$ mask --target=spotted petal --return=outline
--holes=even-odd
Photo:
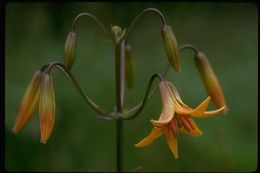
[[[178,151],[177,140],[177,136],[174,136],[172,129],[168,128],[165,133],[166,140],[169,147],[175,158],[176,160],[178,157]]]
[[[163,134],[163,130],[162,128],[154,127],[150,134],[145,138],[141,141],[138,143],[134,145],[137,147],[144,147],[152,143],[152,142]]]
[[[210,96],[206,98],[200,105],[195,108],[191,114],[195,116],[198,115],[198,116],[203,115],[204,115],[204,113],[206,110],[210,101]]]
[[[226,107],[227,106],[224,106],[216,110],[210,111],[205,111],[204,114],[203,114],[191,115],[195,117],[205,118],[214,116],[218,114],[219,113],[224,111],[225,113]]]

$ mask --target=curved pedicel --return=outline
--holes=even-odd
[[[76,27],[76,25],[80,17],[85,16],[87,16],[93,19],[100,27],[109,37],[111,40],[112,36],[104,26],[100,20],[93,15],[89,13],[80,13],[80,14],[76,16],[73,22],[71,30],[72,31],[74,32]]]
[[[213,69],[210,64],[208,59],[204,53],[199,50],[194,46],[190,44],[186,44],[184,45],[183,45],[179,48],[180,52],[186,49],[190,49],[191,50],[195,53],[194,60],[196,66],[198,71],[199,71],[200,75],[201,78],[206,91],[211,98],[212,102],[219,108],[225,106],[224,113],[226,113],[228,112],[228,108],[226,105],[224,95],[221,87],[217,77],[213,70]],[[165,72],[166,73],[168,69],[166,69]]]
[[[115,112],[110,112],[102,108],[91,99],[89,97],[82,89],[78,83],[75,78],[70,71],[67,70],[62,63],[56,61],[48,64],[44,66],[43,66],[41,70],[44,71],[47,67],[47,73],[51,73],[50,72],[52,69],[54,67],[60,70],[66,77],[66,78],[70,80],[73,85],[86,102],[87,102],[92,109],[99,114],[99,117],[107,119],[110,119],[115,118],[120,116],[120,114]]]
[[[161,19],[162,23],[162,25],[165,25],[166,23],[165,17],[163,15],[158,9],[152,8],[148,8],[146,9],[145,9],[137,15],[127,28],[126,33],[124,35],[123,39],[125,39],[128,34],[133,27],[137,21],[144,13],[149,12],[154,12],[154,13],[159,15]]]
[[[124,111],[124,113],[121,117],[124,119],[129,119],[127,120],[135,118],[140,113],[144,107],[147,101],[151,96],[150,90],[153,82],[155,78],[159,78],[160,81],[163,81],[164,79],[164,77],[160,74],[154,74],[150,79],[143,101],[137,105],[132,108],[131,108],[128,110]],[[133,113],[131,112],[135,112],[134,114],[130,115],[130,113]],[[153,91],[152,95],[154,93]],[[156,88],[157,90],[157,85]]]

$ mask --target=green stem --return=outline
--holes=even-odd
[[[127,120],[133,119],[141,112],[145,105],[147,100],[148,100],[151,95],[150,92],[151,87],[153,82],[156,77],[159,78],[160,81],[163,81],[164,79],[164,77],[160,74],[154,74],[151,78],[148,85],[143,101],[141,103],[127,111],[126,112],[126,116],[121,117],[124,119],[128,119]],[[136,111],[134,114],[130,115],[131,112],[133,112]],[[153,91],[155,91],[156,87]],[[152,93],[153,94],[155,92],[152,92]]]
[[[125,81],[125,40],[121,40],[118,44],[115,45],[115,65],[116,93],[116,113],[117,113],[121,114],[122,112],[123,103],[124,99]],[[123,168],[123,147],[122,143],[123,139],[123,123],[121,118],[119,117],[116,121],[116,139],[117,143],[116,148],[117,153],[116,156],[117,172],[122,172]]]
[[[117,172],[122,172],[123,170],[123,120],[120,118],[116,120],[116,156],[117,154],[116,158]]]
[[[41,71],[44,71],[47,67],[47,72],[45,73],[50,73],[52,68],[55,67],[59,69],[72,83],[76,89],[83,98],[90,106],[92,108],[99,114],[99,117],[106,118],[106,119],[110,119],[114,117],[116,117],[120,116],[116,113],[118,112],[110,112],[106,110],[105,110],[98,105],[88,97],[81,88],[74,77],[70,72],[71,71],[66,70],[66,69],[63,64],[62,64],[58,62],[53,62],[51,63],[46,65],[41,68]]]
[[[115,72],[116,86],[116,106],[117,112],[122,112],[122,109],[124,100],[125,82],[125,40],[121,40],[117,45],[116,43],[115,52],[115,64],[116,68]]]
[[[161,19],[162,23],[162,25],[165,25],[166,23],[166,21],[163,15],[158,9],[152,8],[148,8],[146,9],[145,9],[137,15],[127,28],[127,30],[125,34],[124,35],[123,39],[125,39],[128,34],[133,27],[137,21],[144,13],[149,12],[153,12],[159,15]]]
[[[81,16],[87,16],[93,19],[101,28],[104,32],[106,34],[107,34],[110,39],[112,39],[112,37],[110,33],[104,26],[100,20],[91,14],[89,13],[81,13],[77,16],[76,16],[73,22],[72,27],[72,31],[75,31],[75,29],[77,22]]]
[[[125,119],[132,119],[136,117],[142,110],[147,100],[154,94],[158,87],[157,86],[152,89],[152,91],[150,91],[151,89],[151,85],[156,76],[156,74],[152,76],[149,82],[143,101],[140,102],[140,103],[125,111],[123,117]],[[199,51],[196,47],[190,44],[185,44],[179,47],[179,51],[181,52],[187,49],[190,49],[196,53]],[[166,68],[163,71],[161,76],[164,77],[165,77],[167,73],[171,66],[170,64],[167,64]],[[133,112],[136,112],[134,111],[138,111],[132,115],[129,115]]]
[[[190,44],[185,44],[179,47],[179,52],[181,52],[187,49],[189,49],[193,51],[194,51],[195,54],[197,54],[199,50],[194,46]],[[164,77],[165,76],[166,76],[167,73],[171,66],[169,63],[162,73]]]
[[[194,46],[190,44],[185,44],[181,46],[180,45],[179,50],[180,52],[184,50],[185,49],[190,49],[194,51],[196,53],[198,53],[199,50]]]

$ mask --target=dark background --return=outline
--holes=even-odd
[[[124,170],[129,171],[138,166],[142,166],[144,171],[251,171],[257,168],[257,107],[258,36],[257,5],[248,3],[115,3],[70,3],[62,4],[40,3],[8,3],[6,7],[5,80],[5,168],[10,171],[115,171],[115,122],[96,118],[96,113],[87,105],[61,73],[57,69],[53,71],[55,86],[57,111],[53,132],[46,145],[40,143],[38,110],[22,131],[16,136],[11,130],[15,122],[21,99],[34,72],[45,64],[52,61],[63,61],[63,50],[66,37],[75,16],[82,12],[88,12],[98,17],[108,29],[111,23],[126,27],[137,14],[145,8],[152,7],[159,9],[165,16],[168,24],[172,26],[179,45],[187,43],[193,44],[207,55],[222,86],[229,109],[228,115],[222,113],[215,117],[204,119],[194,119],[204,134],[197,138],[191,137],[184,134],[179,134],[179,159],[175,160],[166,143],[164,137],[160,137],[151,145],[142,149],[135,148],[134,144],[150,133],[152,126],[148,120],[158,118],[161,110],[160,96],[157,92],[149,101],[142,113],[135,119],[124,123]],[[90,18],[82,17],[77,26],[78,43],[77,48],[77,58],[72,71],[80,84],[92,99],[100,105],[109,110],[113,110],[115,104],[114,63],[114,45]],[[128,38],[133,50],[133,54],[136,65],[136,77],[134,88],[126,91],[126,108],[141,101],[151,75],[164,69],[167,63],[160,31],[160,22],[159,17],[151,13],[146,13],[136,24]],[[181,53],[182,70],[178,75],[171,69],[166,78],[175,84],[184,102],[192,107],[196,106],[207,97],[193,60],[194,53],[188,50]],[[215,109],[211,104],[210,109]]]

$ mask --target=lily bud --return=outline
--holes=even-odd
[[[116,25],[115,25],[111,27],[112,35],[113,33],[115,43],[118,44],[123,37],[125,33],[125,28],[123,31],[122,28]]]
[[[17,118],[14,126],[12,130],[16,133],[22,128],[32,115],[35,110],[37,105],[39,101],[39,92],[40,84],[42,80],[43,76],[43,73],[39,70],[37,70],[33,76],[24,95],[22,100]]]
[[[128,88],[132,88],[133,86],[135,75],[134,60],[133,62],[132,51],[131,53],[132,49],[131,46],[127,43],[126,44],[125,52],[126,51],[125,55],[126,55],[125,65],[126,63],[125,68],[125,78]]]
[[[40,97],[39,109],[40,123],[41,138],[41,142],[45,144],[51,134],[53,128],[55,115],[55,95],[54,90],[52,77],[50,75],[46,74],[41,84],[40,89],[41,90]]]
[[[227,105],[226,107],[224,96],[218,80],[207,58],[204,53],[200,52],[198,52],[195,56],[194,60],[200,73],[202,79],[206,90],[209,95],[210,96],[213,103],[219,108],[225,106],[224,112],[226,113],[228,110]]]
[[[64,56],[64,63],[65,67],[69,70],[71,69],[74,63],[75,59],[76,42],[76,33],[72,31],[68,33],[67,38],[65,43]]]
[[[162,28],[162,35],[164,43],[165,50],[169,61],[172,67],[178,72],[180,70],[179,53],[178,45],[176,39],[172,30],[171,26],[167,25],[164,25]]]

